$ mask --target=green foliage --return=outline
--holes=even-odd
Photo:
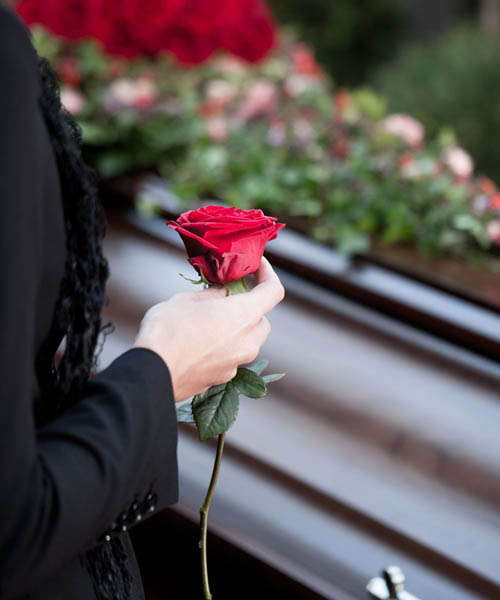
[[[443,127],[448,126],[456,132],[459,141],[474,157],[480,170],[500,182],[500,146],[497,141],[500,137],[500,41],[498,34],[487,33],[469,24],[450,31],[432,44],[424,43],[409,48],[394,62],[381,70],[376,79],[380,89],[387,95],[391,110],[408,112],[421,120],[431,134],[438,134]]]
[[[237,374],[233,380],[234,386],[235,384],[240,393],[250,398],[260,398],[266,395],[267,391],[266,386],[261,376],[248,368],[241,367],[237,369]]]
[[[176,405],[177,422],[195,423],[190,399],[180,405]]]
[[[363,82],[374,67],[383,63],[391,54],[399,38],[401,15],[401,3],[396,0],[272,0],[270,4],[280,23],[293,27],[300,37],[314,48],[318,61],[324,66],[340,85],[351,85]]]
[[[489,249],[500,241],[495,239],[496,224],[487,236],[489,222],[498,220],[499,195],[493,183],[463,173],[446,158],[457,142],[444,116],[438,136],[415,140],[388,132],[386,100],[369,88],[336,91],[306,46],[285,35],[275,53],[258,65],[248,65],[228,56],[219,56],[199,67],[187,69],[172,63],[166,56],[156,61],[139,59],[127,62],[104,55],[93,41],[67,45],[39,31],[37,39],[61,75],[63,91],[81,95],[75,114],[82,128],[85,155],[103,177],[114,177],[130,171],[152,170],[164,176],[186,210],[201,200],[220,202],[244,208],[260,208],[323,242],[335,244],[339,251],[348,255],[366,252],[374,240],[382,244],[409,244],[428,256],[451,256],[478,264],[478,256],[490,265]],[[431,72],[439,98],[458,103],[461,95],[440,84],[441,70]],[[499,109],[489,94],[488,104],[474,110],[491,118],[491,131]],[[141,210],[150,214],[160,209],[151,197],[137,199]],[[428,89],[418,102],[423,106],[433,94]],[[426,69],[422,69],[420,89],[424,89]],[[484,94],[485,82],[479,77],[476,82]],[[74,71],[68,82],[68,60]],[[463,67],[457,64],[456,71],[462,75]],[[499,77],[491,72],[488,82]],[[491,154],[499,151],[493,143]],[[412,90],[413,99],[421,92]],[[461,34],[468,40],[469,30]]]
[[[201,441],[228,431],[236,420],[239,408],[239,396],[241,395],[251,398],[261,398],[267,394],[266,384],[276,381],[282,378],[285,374],[272,374],[262,377],[260,373],[267,365],[269,361],[262,360],[255,363],[247,368],[243,367],[238,368],[236,376],[229,382],[209,388],[204,393],[194,396],[190,407],[187,402],[177,409],[177,420],[190,423],[195,421]]]
[[[239,408],[239,393],[237,387],[231,382],[212,387],[202,394],[197,395],[193,398],[192,405],[192,409],[195,422],[199,432],[200,440],[203,441],[209,437],[216,436],[227,431],[235,423]]]

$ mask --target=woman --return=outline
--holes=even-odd
[[[3,208],[0,224],[0,323],[3,340],[0,349],[1,392],[0,413],[0,597],[5,600],[80,600],[137,599],[145,597],[127,529],[177,500],[176,424],[175,403],[233,376],[237,365],[253,360],[270,330],[264,314],[283,298],[283,288],[266,260],[257,274],[258,285],[248,294],[226,298],[222,288],[183,294],[151,308],[144,318],[133,347],[97,376],[88,381],[101,324],[100,311],[105,300],[106,262],[101,253],[103,221],[90,174],[81,159],[78,135],[68,115],[61,109],[56,83],[47,62],[38,59],[23,24],[12,11],[0,4],[0,196]],[[55,366],[54,354],[64,336],[66,343],[62,361]]]

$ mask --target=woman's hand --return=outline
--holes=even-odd
[[[147,348],[156,352],[167,363],[172,379],[176,403],[204,391],[210,386],[226,382],[234,377],[238,366],[254,360],[270,331],[270,324],[264,315],[284,298],[284,288],[267,260],[263,259],[256,276],[257,284],[250,292],[226,297],[226,288],[210,288],[202,291],[177,294],[167,301],[151,307],[144,316],[134,346]]]

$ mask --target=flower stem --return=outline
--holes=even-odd
[[[221,462],[225,437],[225,432],[218,436],[217,450],[211,478],[205,501],[200,509],[200,540],[199,544],[201,552],[202,581],[204,596],[205,600],[211,600],[212,597],[209,586],[207,560],[207,529],[208,513],[214,493]]]
[[[223,285],[225,285],[227,291],[227,295],[232,295],[236,294],[243,293],[248,290],[246,283],[243,278],[235,281],[227,282]]]

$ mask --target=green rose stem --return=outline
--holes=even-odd
[[[200,540],[199,545],[201,554],[202,583],[205,600],[212,600],[209,584],[207,558],[207,532],[208,514],[215,489],[220,468],[223,451],[226,432],[219,434],[216,454],[210,482],[205,500],[200,509]],[[244,293],[248,288],[243,278],[233,282],[226,283],[227,296],[240,293]]]
[[[205,500],[200,510],[200,542],[201,556],[202,582],[205,600],[211,600],[212,597],[209,586],[207,560],[207,529],[208,513],[215,489],[221,462],[226,432],[218,436],[217,450],[213,469],[211,479]]]

